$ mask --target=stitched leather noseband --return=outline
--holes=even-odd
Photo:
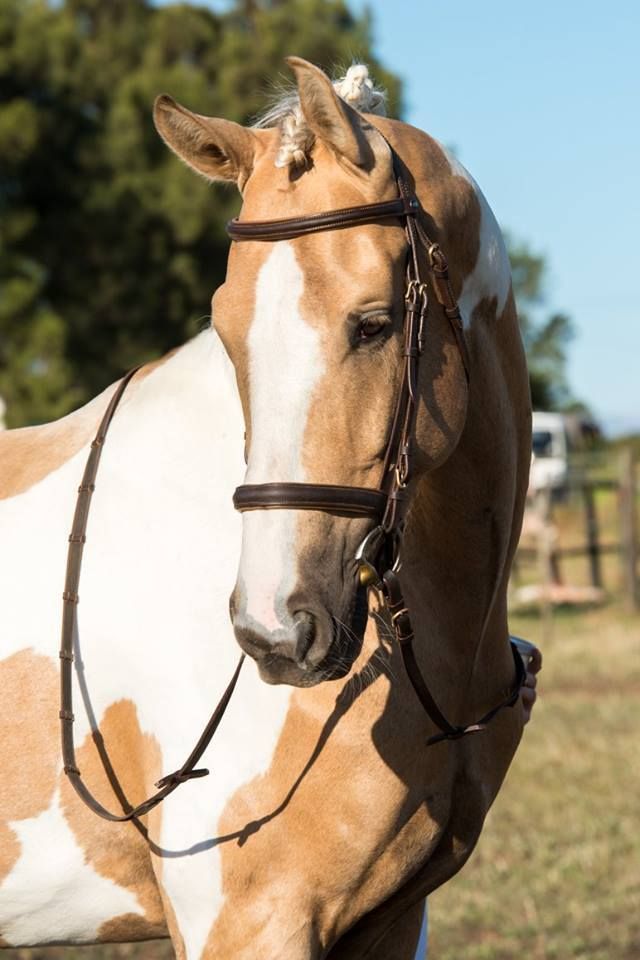
[[[419,364],[425,345],[428,304],[428,290],[423,264],[427,262],[434,292],[452,328],[468,381],[469,363],[460,311],[449,281],[447,261],[439,245],[431,240],[424,229],[424,212],[416,195],[409,188],[402,161],[390,146],[398,195],[394,200],[355,206],[308,216],[265,221],[243,221],[236,218],[227,224],[227,232],[233,241],[280,241],[329,230],[350,228],[365,224],[403,220],[408,247],[403,334],[402,375],[384,461],[381,488],[377,490],[349,486],[288,482],[242,485],[236,489],[233,499],[235,508],[242,512],[261,509],[306,509],[372,519],[377,523],[358,550],[360,589],[378,586],[387,605],[409,678],[424,709],[440,730],[428,743],[457,738],[482,729],[502,708],[516,703],[525,675],[524,666],[516,647],[511,644],[517,678],[507,697],[475,723],[462,726],[450,723],[438,707],[419,669],[413,650],[413,630],[398,578],[399,554],[408,504],[407,486],[411,478]],[[377,568],[383,556],[386,569],[381,575]]]

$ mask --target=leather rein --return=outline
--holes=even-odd
[[[373,519],[376,523],[357,551],[359,590],[378,589],[386,603],[408,676],[422,707],[440,731],[427,740],[427,747],[444,740],[454,740],[483,729],[503,708],[515,705],[525,678],[525,668],[516,644],[511,641],[516,677],[508,696],[471,725],[452,725],[439,708],[417,664],[413,648],[414,634],[398,576],[401,543],[408,503],[407,486],[412,475],[412,450],[416,411],[419,362],[425,344],[428,307],[428,287],[422,266],[425,251],[433,290],[451,326],[468,380],[469,362],[460,312],[450,284],[446,259],[438,244],[430,240],[420,219],[424,212],[417,197],[408,187],[399,157],[390,147],[398,193],[397,199],[293,218],[256,222],[233,219],[226,227],[232,241],[281,241],[332,229],[349,228],[368,223],[404,220],[408,248],[403,333],[402,376],[384,462],[382,486],[379,490],[330,484],[276,483],[241,485],[232,496],[235,508],[241,512],[260,509],[305,509]],[[125,813],[113,814],[95,798],[84,783],[75,755],[72,668],[76,653],[78,590],[90,506],[104,442],[115,411],[129,383],[138,371],[137,367],[120,380],[93,440],[78,493],[68,548],[61,635],[61,706],[60,711],[63,769],[79,797],[96,815],[113,822],[131,821],[149,812],[185,781],[207,775],[209,770],[196,767],[219,726],[235,688],[244,659],[242,655],[228,685],[197,742],[181,767],[156,782],[157,792],[132,808],[111,776],[112,784]],[[106,766],[104,745],[98,729],[91,733]],[[377,569],[382,561],[385,569],[381,575]]]
[[[128,803],[111,769],[101,735],[97,728],[92,729],[91,734],[112,784],[125,812],[121,814],[115,814],[106,809],[93,795],[84,783],[75,754],[72,685],[72,667],[78,653],[76,640],[80,574],[90,506],[99,464],[107,432],[124,391],[140,368],[134,368],[120,381],[107,408],[91,446],[78,492],[68,548],[63,605],[60,655],[61,707],[60,711],[63,769],[78,796],[96,814],[107,821],[120,822],[136,819],[153,809],[182,783],[194,778],[206,776],[209,772],[206,768],[195,768],[220,724],[236,685],[244,659],[242,654],[231,679],[195,746],[181,767],[156,782],[157,792],[134,807]],[[78,674],[83,670],[79,663]]]

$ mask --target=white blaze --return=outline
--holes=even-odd
[[[324,370],[320,333],[303,320],[299,306],[303,292],[303,275],[289,242],[278,242],[260,270],[257,283],[255,315],[248,335],[251,424],[251,447],[246,483],[304,482],[306,478],[302,457],[305,433],[312,396]],[[246,614],[271,631],[283,625],[284,610],[279,607],[279,598],[286,598],[296,582],[295,535],[297,516],[295,511],[260,510],[244,513],[239,584],[247,603]]]

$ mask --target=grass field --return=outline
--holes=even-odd
[[[580,957],[592,960],[640,960],[640,623],[640,617],[628,618],[613,605],[581,614],[556,613],[552,636],[544,642],[545,661],[538,706],[502,791],[491,813],[477,850],[463,871],[430,899],[430,960],[567,960]],[[134,946],[4,951],[2,957],[24,960],[167,960],[174,956],[168,944],[157,942]],[[535,617],[513,620],[512,631],[539,642],[540,622]]]
[[[567,960],[578,957],[593,960],[640,960],[640,618],[628,618],[612,607],[577,615],[557,613],[552,637],[546,641],[540,700],[508,778],[491,812],[477,850],[463,871],[430,899],[430,956],[435,960]],[[512,621],[513,631],[538,641],[539,622],[533,618]]]

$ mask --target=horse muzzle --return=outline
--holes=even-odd
[[[236,639],[242,650],[256,662],[262,679],[269,684],[288,684],[301,687],[312,686],[325,680],[338,679],[346,675],[360,652],[366,620],[366,592],[357,589],[353,596],[350,609],[343,618],[331,615],[324,607],[307,604],[305,609],[297,609],[294,613],[282,617],[283,622],[272,631],[241,611],[236,612],[234,597],[231,603],[232,620]]]

